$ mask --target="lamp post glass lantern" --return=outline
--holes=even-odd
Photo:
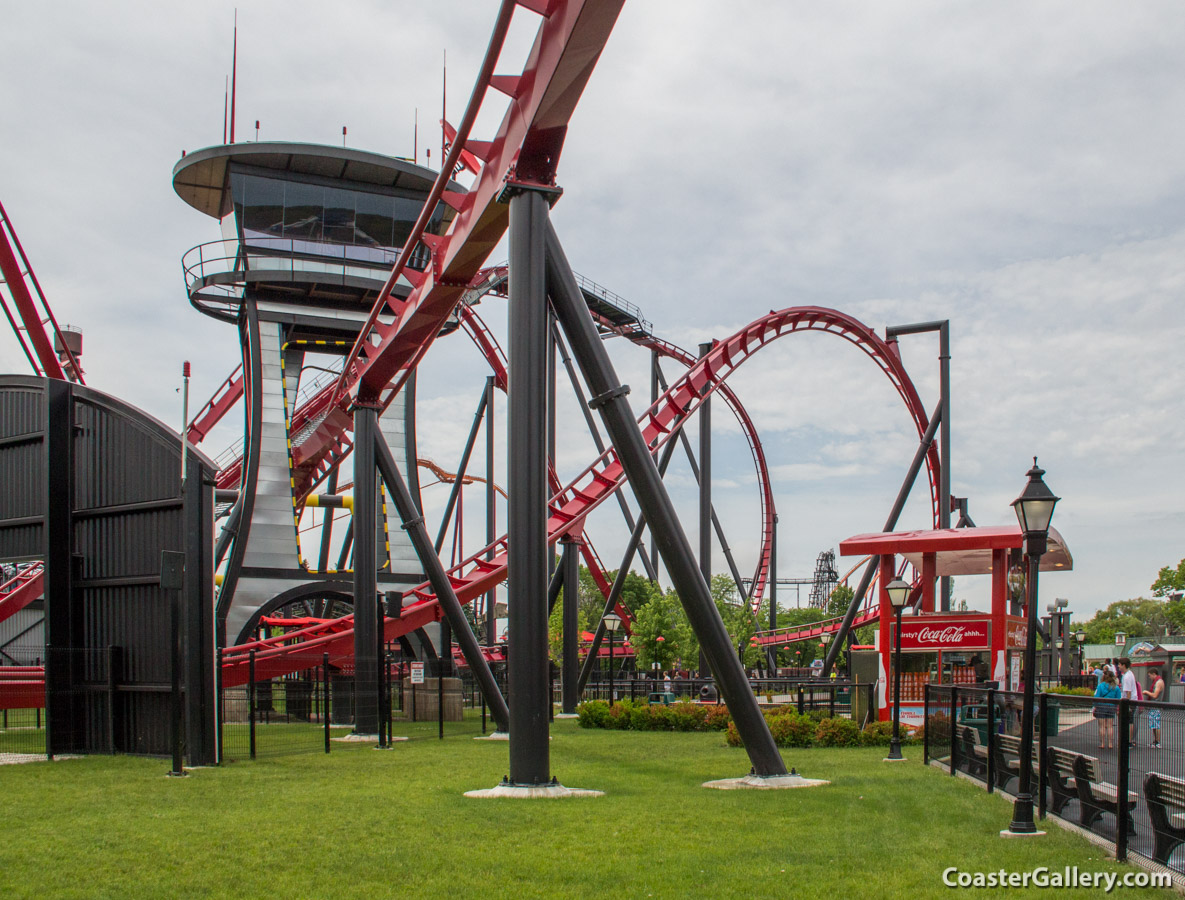
[[[1032,753],[1034,734],[1034,720],[1038,587],[1039,558],[1046,552],[1049,526],[1058,499],[1041,479],[1046,472],[1038,466],[1034,456],[1034,464],[1027,474],[1028,480],[1021,494],[1012,504],[1024,537],[1024,551],[1028,558],[1027,597],[1027,634],[1023,671],[1024,684],[1019,761],[1019,781],[1012,822],[1003,834],[1014,835],[1021,834],[1030,835],[1038,833],[1033,818],[1032,767]]]
[[[622,623],[620,616],[615,613],[609,613],[603,617],[603,624],[605,629],[609,634],[609,703],[612,707],[615,698],[614,693],[614,640],[615,634],[620,627]]]
[[[893,733],[887,760],[900,760],[904,758],[901,752],[900,737],[900,696],[901,674],[901,616],[910,591],[910,585],[899,578],[886,585],[885,590],[894,609],[896,621],[894,661],[894,683],[893,692],[894,698]]]

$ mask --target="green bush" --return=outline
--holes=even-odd
[[[726,743],[731,747],[742,747],[743,743],[735,724],[731,720],[727,722],[726,735]]]
[[[722,731],[727,729],[731,721],[731,717],[726,705],[722,704],[711,705],[706,706],[705,725],[708,730],[713,730]]]
[[[769,722],[771,733],[777,745],[783,747],[806,747],[811,745],[815,739],[816,725],[810,718],[792,711],[773,717]]]
[[[597,700],[581,702],[577,707],[578,726],[585,728],[608,728],[609,712],[609,705],[607,701]]]
[[[836,717],[822,720],[817,726],[814,737],[819,746],[835,747],[858,746],[861,741],[861,735],[859,727],[851,719]]]
[[[671,728],[677,731],[696,731],[705,729],[707,721],[709,707],[703,705],[687,702],[678,702],[667,707]]]
[[[819,709],[810,709],[805,712],[806,716],[816,723],[820,723],[829,718],[829,712],[825,709]]]
[[[861,744],[868,746],[886,746],[890,744],[893,732],[893,723],[889,721],[876,721],[868,724],[863,730],[860,737]]]
[[[1044,688],[1044,693],[1049,694],[1094,697],[1094,690],[1087,687],[1070,687],[1059,685]]]

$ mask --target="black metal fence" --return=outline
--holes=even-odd
[[[1040,816],[1052,815],[1084,828],[1113,845],[1119,860],[1133,853],[1185,875],[1185,705],[1123,700],[1102,701],[1088,696],[1042,693],[1036,696],[1034,750],[1034,795]],[[983,783],[989,792],[1015,790],[1019,767],[1019,737],[1023,698],[1022,693],[972,688],[928,686],[926,693],[925,760]]]
[[[30,709],[22,708],[0,710],[0,757],[11,755],[44,755],[46,751],[45,708]]]

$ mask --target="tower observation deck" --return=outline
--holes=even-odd
[[[231,512],[218,613],[222,640],[231,644],[251,638],[261,617],[283,609],[348,608],[353,598],[346,547],[333,566],[325,542],[309,554],[300,544],[297,528],[304,506],[303,495],[293,489],[308,477],[290,448],[302,438],[292,432],[292,411],[299,395],[321,389],[340,367],[389,276],[438,174],[404,159],[349,148],[286,142],[258,142],[214,146],[183,156],[173,169],[173,189],[187,204],[221,222],[222,239],[195,246],[182,257],[187,295],[192,305],[206,315],[237,325],[242,347],[245,401],[253,408],[239,463],[237,511]],[[387,534],[379,558],[381,590],[396,590],[420,583],[425,575],[390,502],[379,502],[379,534]],[[379,425],[417,501],[414,376],[384,410]],[[441,202],[426,231],[439,235],[447,228],[455,211]],[[412,256],[410,268],[423,270],[430,258],[422,244]],[[410,294],[411,283],[402,277],[392,290],[396,297]],[[308,432],[321,424],[317,420],[300,425]],[[463,186],[450,182],[449,190],[464,194]],[[443,325],[446,331],[458,324],[454,317]]]

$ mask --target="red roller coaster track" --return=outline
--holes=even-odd
[[[792,334],[815,331],[839,336],[858,347],[877,364],[894,385],[913,418],[920,438],[928,421],[916,391],[900,360],[885,341],[857,320],[838,311],[816,307],[795,307],[767,315],[720,342],[639,417],[645,441],[656,450],[672,437],[674,424],[693,412],[746,360],[777,339]],[[345,618],[295,631],[282,637],[242,644],[228,650],[224,657],[224,683],[234,685],[245,681],[249,654],[255,652],[257,677],[273,677],[306,667],[309,653],[329,652],[331,659],[347,660],[353,651],[352,618]],[[611,448],[549,501],[548,539],[553,542],[566,534],[578,534],[587,516],[624,483],[624,473]],[[458,598],[464,603],[489,590],[506,577],[506,535],[447,572]],[[407,593],[416,598],[399,619],[387,619],[383,625],[389,641],[442,616],[430,587],[426,582]],[[929,447],[932,509],[937,516],[937,449]],[[838,622],[829,627],[811,626],[808,631],[834,630]],[[492,551],[493,559],[485,559],[487,550]]]

